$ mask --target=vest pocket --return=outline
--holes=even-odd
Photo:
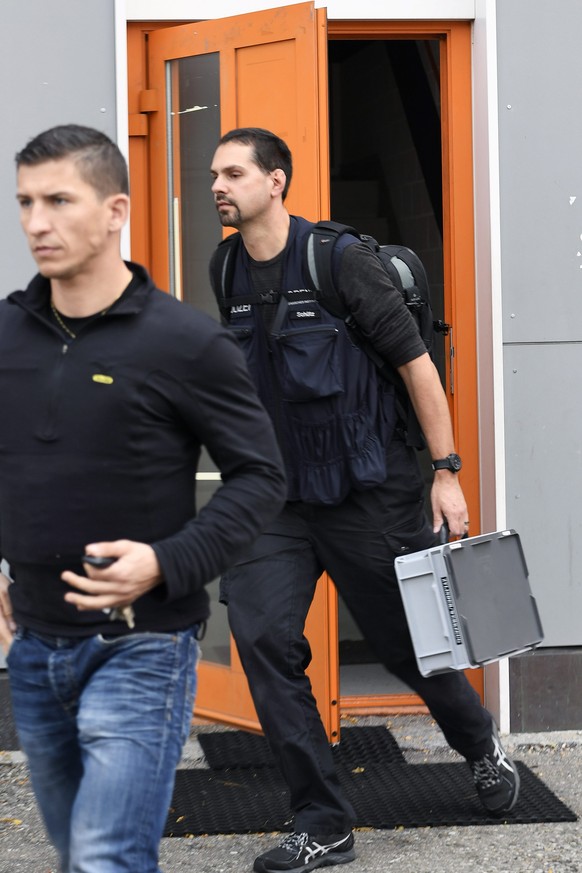
[[[331,325],[319,325],[296,330],[271,334],[272,346],[282,399],[292,402],[301,402],[335,395],[343,392],[344,388],[339,372],[338,351],[338,329]]]
[[[317,420],[307,421],[299,416],[291,415],[288,421],[287,437],[289,442],[289,456],[294,460],[289,474],[291,499],[300,499],[305,502],[323,505],[333,505],[339,503],[348,493],[350,486],[349,478],[346,474],[345,450],[343,444],[341,419],[336,415],[320,415]],[[291,408],[300,411],[299,407]]]
[[[375,432],[368,409],[351,414],[338,412],[309,421],[291,413],[288,420],[287,436],[291,458],[300,460],[289,471],[291,499],[300,499],[308,503],[335,505],[342,501],[352,489],[363,490],[382,484],[387,478],[385,445],[380,435]],[[291,408],[300,413],[300,406]]]
[[[358,490],[364,490],[381,484],[386,480],[387,474],[385,454],[385,449],[377,435],[370,431],[363,445],[358,452],[350,458],[350,469],[353,485]]]

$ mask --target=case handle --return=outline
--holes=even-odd
[[[438,533],[439,545],[443,545],[449,542],[450,533],[448,525],[445,519]],[[469,533],[465,532],[460,539],[464,539],[468,538],[468,534]]]

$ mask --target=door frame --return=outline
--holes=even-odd
[[[454,325],[453,350],[448,339],[447,344],[452,357],[452,368],[446,367],[447,396],[454,426],[455,443],[463,459],[462,484],[474,533],[481,531],[480,475],[480,453],[473,448],[479,445],[479,423],[477,397],[477,364],[476,299],[474,294],[463,294],[463,289],[475,287],[473,160],[472,63],[472,29],[469,23],[455,21],[327,20],[327,40],[441,39],[441,82],[448,86],[441,93],[441,106],[443,201],[443,247],[445,302],[444,320]],[[386,711],[384,696],[347,697],[341,696],[341,711]],[[390,695],[390,709],[418,709],[418,697],[412,694]],[[468,671],[469,681],[484,699],[484,675],[482,670]],[[455,388],[451,392],[451,373]],[[457,360],[462,361],[462,368],[457,366]]]
[[[472,449],[479,444],[478,404],[475,400],[477,376],[475,298],[470,294],[470,307],[465,297],[462,308],[459,304],[462,287],[474,287],[475,270],[474,259],[475,235],[473,197],[473,177],[471,43],[472,31],[469,22],[430,20],[328,20],[328,39],[382,39],[410,37],[434,39],[445,36],[448,46],[464,44],[462,63],[457,63],[459,51],[444,52],[443,64],[455,64],[455,69],[447,69],[442,79],[448,83],[447,93],[443,95],[443,124],[449,132],[443,139],[443,205],[445,222],[444,247],[445,284],[447,288],[448,308],[445,318],[448,322],[455,313],[457,359],[463,360],[463,373],[456,372],[455,395],[449,396],[455,424],[455,437],[460,453],[464,455],[463,484],[475,530],[480,517],[479,480],[479,453]],[[147,150],[144,145],[147,134],[147,113],[155,108],[144,88],[138,98],[136,86],[136,67],[135,63],[127,76],[128,90],[127,152],[130,158],[133,210],[138,215],[146,208]],[[342,710],[367,710],[418,709],[419,699],[414,695],[394,695],[386,707],[384,697],[342,698]],[[164,20],[138,22],[126,17],[128,54],[138,55],[142,50],[137,44],[149,30],[185,23],[166,16]],[[150,261],[150,242],[148,227],[138,229],[134,221],[132,228],[132,256],[147,266]],[[480,672],[479,681],[474,683],[483,696],[483,680]],[[470,107],[464,118],[459,106]],[[455,239],[449,229],[454,223],[456,227]],[[455,163],[455,173],[446,172]],[[124,130],[120,119],[120,134]],[[466,158],[459,161],[460,152]]]

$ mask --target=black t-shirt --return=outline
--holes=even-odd
[[[72,317],[66,316],[57,310],[56,316],[51,300],[47,300],[45,314],[63,330],[63,324],[66,333],[74,338],[84,326],[103,315],[123,300],[130,296],[139,285],[139,281],[136,276],[133,276],[128,285],[121,295],[116,299],[112,305],[103,310],[85,317]]]

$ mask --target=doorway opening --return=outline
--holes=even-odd
[[[331,217],[374,237],[381,243],[407,245],[421,257],[428,275],[435,318],[444,319],[442,157],[440,87],[440,40],[331,40],[328,44],[329,81]],[[407,687],[378,663],[340,598],[339,614],[340,693],[342,699],[412,693]],[[435,360],[444,384],[445,352],[443,335],[435,333]],[[427,452],[422,452],[420,458],[427,484],[433,479]]]
[[[436,316],[455,325],[455,372],[449,338],[446,342],[447,356],[442,355],[441,376],[446,375],[456,446],[466,456],[463,485],[476,531],[480,526],[475,313],[470,22],[328,21],[325,31],[325,11],[307,4],[188,24],[133,22],[128,26],[130,165],[132,180],[132,258],[147,265],[159,287],[170,288],[170,265],[175,271],[177,296],[210,312],[213,306],[205,258],[200,258],[191,243],[204,237],[205,256],[221,235],[205,180],[217,134],[213,94],[199,91],[199,71],[184,59],[218,53],[219,72],[212,58],[200,62],[207,75],[220,77],[220,129],[255,124],[279,131],[293,145],[298,182],[293,185],[291,211],[314,219],[327,216],[331,174],[331,216],[376,235],[380,242],[404,242],[419,253],[428,270]],[[421,704],[418,697],[393,687],[386,672],[369,658],[344,609],[340,615],[343,666],[365,667],[372,684],[358,677],[352,694],[345,669],[340,699],[338,676],[337,603],[333,587],[325,577],[317,589],[307,628],[314,655],[309,671],[329,738],[338,737],[340,711],[408,710]],[[209,586],[215,606],[201,664],[197,711],[202,716],[255,730],[259,728],[242,668],[214,585]],[[358,200],[353,191],[371,179],[379,190],[377,212],[357,211]],[[220,476],[203,461],[198,481],[200,502],[209,498]],[[191,195],[212,218],[192,232],[194,215],[181,202]],[[205,139],[198,128],[207,115],[215,127]],[[327,80],[331,80],[331,125],[327,124]],[[186,246],[189,259],[186,283],[180,269]],[[404,208],[407,197],[422,197],[407,214]],[[469,680],[483,693],[481,671]],[[446,286],[446,317],[442,317],[443,275]],[[342,207],[340,187],[353,188]],[[402,188],[415,180],[420,184],[407,196]],[[376,225],[371,218],[383,218],[388,224]],[[423,217],[431,231],[421,231]],[[435,205],[440,192],[442,209]]]

